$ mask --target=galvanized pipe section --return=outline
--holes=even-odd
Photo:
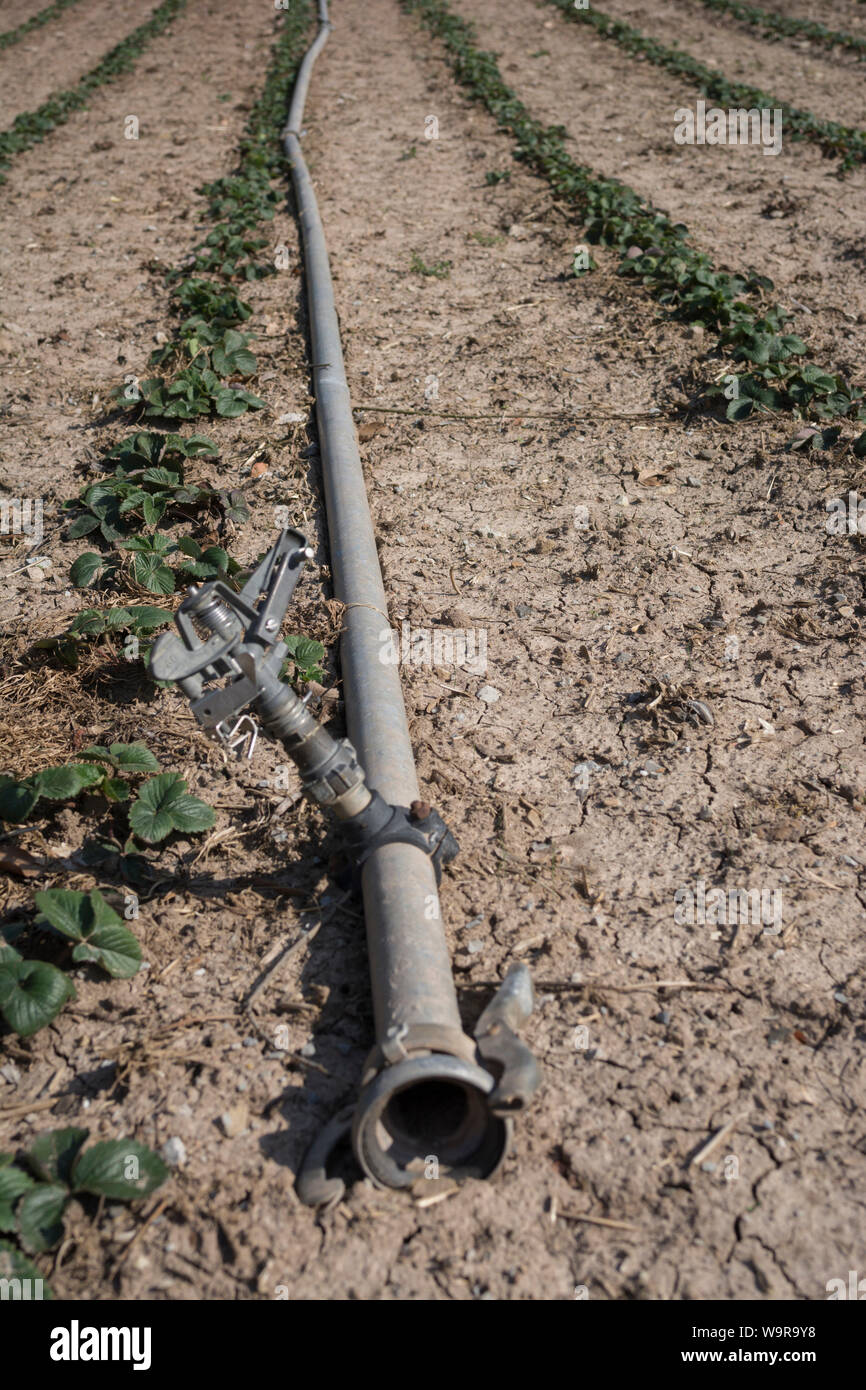
[[[300,67],[283,141],[290,164],[302,235],[313,364],[313,375],[335,596],[346,604],[341,651],[348,731],[368,781],[389,803],[408,807],[419,795],[398,668],[382,660],[389,628],[386,601],[351,409],[326,245],[314,191],[299,141],[305,99],[313,64],[330,31],[326,0],[318,0],[319,33]],[[382,1041],[389,1029],[428,1024],[462,1032],[432,865],[422,850],[408,844],[391,844],[372,853],[363,871],[363,892],[371,970],[377,1039]]]

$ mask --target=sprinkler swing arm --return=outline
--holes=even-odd
[[[412,843],[429,856],[440,881],[442,865],[457,856],[458,844],[437,812],[417,800],[410,808],[389,805],[377,792],[369,788],[350,740],[338,740],[314,720],[303,700],[279,676],[288,649],[278,635],[305,561],[313,556],[302,533],[284,530],[238,595],[220,579],[190,588],[176,615],[178,634],[165,633],[154,642],[149,665],[153,679],[175,682],[189,700],[197,722],[235,754],[251,757],[260,729],[249,709],[255,710],[266,733],[282,742],[300,771],[304,793],[318,805],[331,812],[341,825],[346,852],[357,876],[369,855],[385,844]],[[195,623],[211,634],[205,641],[197,635]]]
[[[354,1152],[365,1174],[382,1186],[407,1187],[425,1172],[432,1157],[442,1175],[488,1177],[499,1168],[508,1149],[513,1114],[527,1104],[538,1083],[537,1063],[516,1034],[533,1009],[532,987],[527,967],[515,963],[477,1023],[473,1040],[461,1028],[449,969],[446,989],[442,978],[437,896],[430,894],[435,910],[428,923],[414,922],[410,940],[379,944],[368,921],[378,1040],[366,1062],[358,1104],[339,1113],[310,1149],[298,1178],[299,1196],[311,1206],[338,1200],[344,1184],[327,1176],[326,1163],[332,1149],[351,1129]],[[288,649],[278,638],[289,602],[311,552],[302,533],[286,529],[237,594],[220,579],[191,587],[175,616],[177,633],[164,633],[154,643],[149,662],[152,678],[178,684],[199,724],[237,756],[251,757],[260,730],[280,742],[298,767],[304,793],[337,820],[357,884],[368,895],[366,869],[407,847],[422,852],[439,885],[442,867],[458,853],[458,844],[437,812],[416,798],[409,807],[391,804],[368,784],[354,747],[347,738],[337,739],[314,719],[305,702],[279,677]],[[412,1013],[418,990],[429,1006],[420,1019]],[[411,978],[400,985],[408,964]]]

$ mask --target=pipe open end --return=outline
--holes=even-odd
[[[489,1178],[501,1165],[509,1146],[511,1123],[490,1112],[487,1099],[494,1086],[490,1074],[465,1060],[442,1054],[408,1058],[384,1069],[361,1091],[353,1125],[353,1148],[363,1170],[377,1185],[406,1188],[421,1178]]]

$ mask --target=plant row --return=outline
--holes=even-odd
[[[263,89],[248,117],[234,171],[201,187],[211,228],[185,259],[184,267],[169,272],[168,281],[179,321],[173,339],[151,353],[150,367],[159,373],[142,380],[131,376],[114,392],[117,404],[139,422],[168,423],[235,417],[266,406],[246,385],[259,371],[251,336],[241,330],[252,309],[238,294],[238,281],[249,282],[275,272],[275,262],[261,257],[269,242],[261,230],[273,217],[282,192],[274,182],[285,166],[278,135],[309,21],[309,7],[305,2],[283,17]],[[229,521],[242,522],[250,515],[241,493],[190,482],[185,473],[191,461],[216,456],[218,447],[206,436],[139,430],[116,445],[105,457],[112,471],[81,490],[78,498],[66,504],[72,516],[67,539],[94,534],[109,548],[79,556],[69,574],[77,587],[132,578],[144,591],[164,595],[174,592],[177,579],[231,578],[239,568],[221,546],[202,546],[190,536],[169,536],[166,526],[218,511]]]
[[[416,15],[444,45],[456,79],[493,115],[498,125],[515,139],[515,155],[547,180],[557,194],[581,208],[587,239],[620,252],[620,274],[640,281],[673,316],[703,326],[716,335],[718,350],[734,363],[724,380],[705,386],[704,396],[725,398],[727,418],[740,421],[756,411],[790,411],[796,415],[824,419],[844,417],[866,418],[862,391],[837,374],[806,360],[806,344],[787,329],[791,315],[767,299],[774,282],[752,270],[739,273],[715,267],[710,257],[695,247],[685,224],[675,222],[618,179],[600,177],[588,167],[576,164],[565,150],[566,129],[538,122],[503,80],[494,55],[476,48],[473,26],[452,12],[443,0],[401,0],[405,8]]]
[[[612,40],[630,55],[639,57],[675,75],[691,80],[701,93],[724,108],[755,108],[781,111],[784,132],[790,138],[816,144],[827,154],[840,159],[840,170],[850,169],[866,159],[866,131],[820,118],[810,111],[794,107],[769,94],[749,85],[731,81],[720,71],[710,68],[679,48],[673,48],[647,36],[625,22],[617,20],[596,9],[574,9],[573,0],[551,0],[571,21],[590,25],[601,36]]]
[[[78,0],[53,0],[53,2],[13,29],[0,33],[0,50],[6,49],[18,42],[32,32],[48,23],[60,15],[64,11],[80,1]]]
[[[139,26],[117,45],[91,70],[82,77],[72,88],[55,93],[33,111],[19,114],[8,129],[0,133],[0,169],[8,167],[15,155],[31,148],[46,138],[53,130],[67,121],[74,112],[85,107],[92,93],[100,87],[134,68],[139,57],[148,44],[163,31],[185,6],[188,0],[162,0],[149,19]],[[0,183],[6,180],[0,173]]]
[[[127,380],[116,394],[120,406],[154,427],[135,430],[105,454],[105,474],[64,505],[68,520],[66,540],[98,536],[101,549],[78,557],[70,573],[77,587],[103,582],[119,589],[169,595],[179,579],[233,578],[239,567],[221,546],[203,545],[178,529],[216,515],[237,523],[250,516],[242,495],[189,476],[218,451],[207,435],[170,433],[175,421],[234,416],[265,405],[245,387],[258,368],[247,335],[239,330],[252,311],[239,297],[235,282],[252,280],[275,269],[259,256],[267,243],[258,229],[272,218],[281,193],[271,183],[283,166],[278,138],[310,11],[305,3],[286,17],[280,29],[263,90],[248,119],[235,172],[204,187],[212,229],[169,282],[180,322],[174,340],[153,354],[151,363],[160,373],[140,382]],[[95,838],[83,847],[80,860],[134,885],[154,880],[147,850],[174,833],[198,833],[214,825],[214,813],[175,772],[164,773],[146,745],[116,743],[86,747],[75,760],[19,779],[0,777],[0,818],[21,824],[44,805],[84,797],[84,813],[100,815]],[[71,964],[91,964],[120,979],[134,975],[141,966],[141,948],[134,934],[97,888],[88,893],[56,888],[34,894],[34,920],[8,923],[0,934],[0,1015],[11,1029],[26,1038],[51,1021],[75,992],[50,939],[61,938]],[[162,1160],[128,1139],[81,1150],[87,1131],[71,1130],[43,1136],[20,1164],[0,1154],[0,1231],[12,1232],[16,1243],[0,1242],[0,1273],[22,1278],[39,1276],[25,1255],[49,1249],[61,1236],[63,1207],[72,1192],[92,1192],[119,1199],[145,1195],[167,1176]],[[68,667],[77,667],[84,644],[123,641],[124,655],[137,658],[153,631],[172,618],[168,611],[153,604],[125,604],[80,612],[65,635],[36,644],[51,649]],[[286,639],[297,674],[312,679],[325,649],[307,638]],[[25,958],[25,945],[54,959]]]
[[[862,55],[866,54],[866,38],[831,29],[816,20],[807,20],[765,9],[736,0],[700,0],[707,8],[730,15],[746,24],[759,28],[765,33],[813,40],[829,48],[841,47]]]

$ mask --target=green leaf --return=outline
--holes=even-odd
[[[17,1210],[17,1223],[23,1247],[32,1254],[41,1253],[57,1244],[63,1233],[62,1215],[70,1194],[65,1186],[57,1184],[41,1184],[21,1198]]]
[[[730,420],[739,420],[744,419],[751,413],[754,403],[750,397],[746,396],[741,397],[730,401],[726,410],[726,417]]]
[[[93,761],[105,762],[112,766],[114,765],[113,758],[110,752],[106,747],[99,745],[91,745],[82,750],[82,757],[88,758]]]
[[[131,625],[139,632],[150,631],[172,620],[172,613],[162,608],[152,605],[140,605],[129,609],[129,617]]]
[[[94,636],[101,635],[105,630],[107,622],[106,616],[98,610],[89,609],[76,616],[70,627],[70,633],[82,636]]]
[[[140,944],[97,889],[88,895],[70,890],[46,890],[35,895],[36,904],[45,919],[57,930],[79,943],[73,951],[73,960],[97,963],[112,977],[128,978],[137,973],[142,960]]]
[[[866,431],[863,431],[853,443],[853,452],[856,457],[861,458],[866,457]]]
[[[51,1300],[53,1296],[51,1289],[43,1279],[40,1270],[29,1261],[18,1248],[4,1241],[0,1241],[0,1278],[9,1281],[8,1299],[15,1301],[26,1299],[37,1299],[40,1295],[43,1300]],[[30,1289],[26,1292],[12,1281],[30,1281]],[[39,1295],[33,1292],[34,1282],[39,1289]]]
[[[135,742],[129,744],[117,743],[112,744],[110,750],[116,761],[116,766],[120,769],[132,772],[159,772],[159,763],[155,756],[143,743]]]
[[[203,455],[217,455],[219,451],[218,446],[204,434],[193,433],[183,439],[183,452],[188,457],[195,457]]]
[[[166,594],[172,593],[175,587],[174,576],[170,568],[164,564],[159,554],[145,554],[135,554],[133,561],[133,571],[138,582],[151,592]]]
[[[138,972],[142,958],[141,947],[134,935],[124,925],[94,927],[85,941],[78,944],[72,951],[73,961],[97,963],[113,978],[130,978]]]
[[[240,524],[249,520],[251,514],[242,491],[237,488],[230,491],[223,491],[218,494],[220,502],[224,510],[226,518],[236,524]]]
[[[51,800],[63,800],[76,797],[82,790],[101,781],[103,773],[91,763],[83,763],[51,767],[38,774],[34,780],[39,795]]]
[[[145,494],[142,500],[142,513],[145,524],[152,527],[156,526],[164,513],[166,508],[166,501],[162,497]]]
[[[66,540],[78,539],[94,531],[100,525],[100,519],[92,513],[81,513],[70,525],[66,534]]]
[[[129,799],[131,793],[128,784],[119,778],[106,778],[102,785],[101,790],[106,799],[113,802],[125,801]]]
[[[176,829],[194,833],[210,828],[214,823],[214,811],[197,797],[187,793],[187,782],[174,773],[164,773],[151,779],[142,786],[138,798],[129,811],[129,824],[134,833],[149,843],[157,843]]]
[[[75,1191],[83,1191],[117,1200],[131,1200],[147,1196],[162,1184],[170,1174],[168,1168],[152,1150],[132,1139],[118,1139],[98,1142],[80,1154],[73,1167],[71,1185]]]
[[[68,1184],[72,1165],[78,1153],[90,1132],[87,1128],[70,1127],[43,1133],[32,1144],[27,1155],[27,1161],[37,1177],[46,1182]]]
[[[214,399],[216,413],[223,418],[234,418],[246,413],[247,405],[232,388],[223,388],[216,392]]]
[[[30,782],[20,783],[7,776],[0,776],[0,819],[17,823],[24,821],[34,808],[39,796],[37,788]]]
[[[14,1205],[21,1195],[35,1186],[33,1179],[25,1172],[16,1166],[7,1165],[0,1168],[0,1231],[10,1231],[15,1229]]]
[[[324,657],[325,651],[324,645],[320,642],[303,636],[291,634],[284,638],[284,642],[297,667],[302,673],[319,666]]]
[[[75,996],[74,987],[64,974],[53,965],[36,961],[0,965],[0,1011],[10,1027],[22,1037],[27,1037],[50,1023],[68,999]]]
[[[230,362],[233,370],[244,376],[250,376],[254,374],[257,368],[257,360],[254,354],[247,347],[241,347],[230,354]]]
[[[51,889],[38,892],[34,895],[34,902],[42,917],[56,930],[62,934],[75,940],[81,940],[85,934],[85,928],[92,920],[92,914],[89,910],[87,895],[79,891],[63,889]]]
[[[131,772],[159,772],[159,764],[152,752],[143,743],[135,742],[130,744],[112,743],[110,750],[100,745],[91,745],[82,751],[83,757],[109,763],[114,768]]]
[[[74,586],[84,588],[89,587],[101,573],[109,567],[104,556],[91,552],[86,552],[75,560],[70,569],[70,578]]]

